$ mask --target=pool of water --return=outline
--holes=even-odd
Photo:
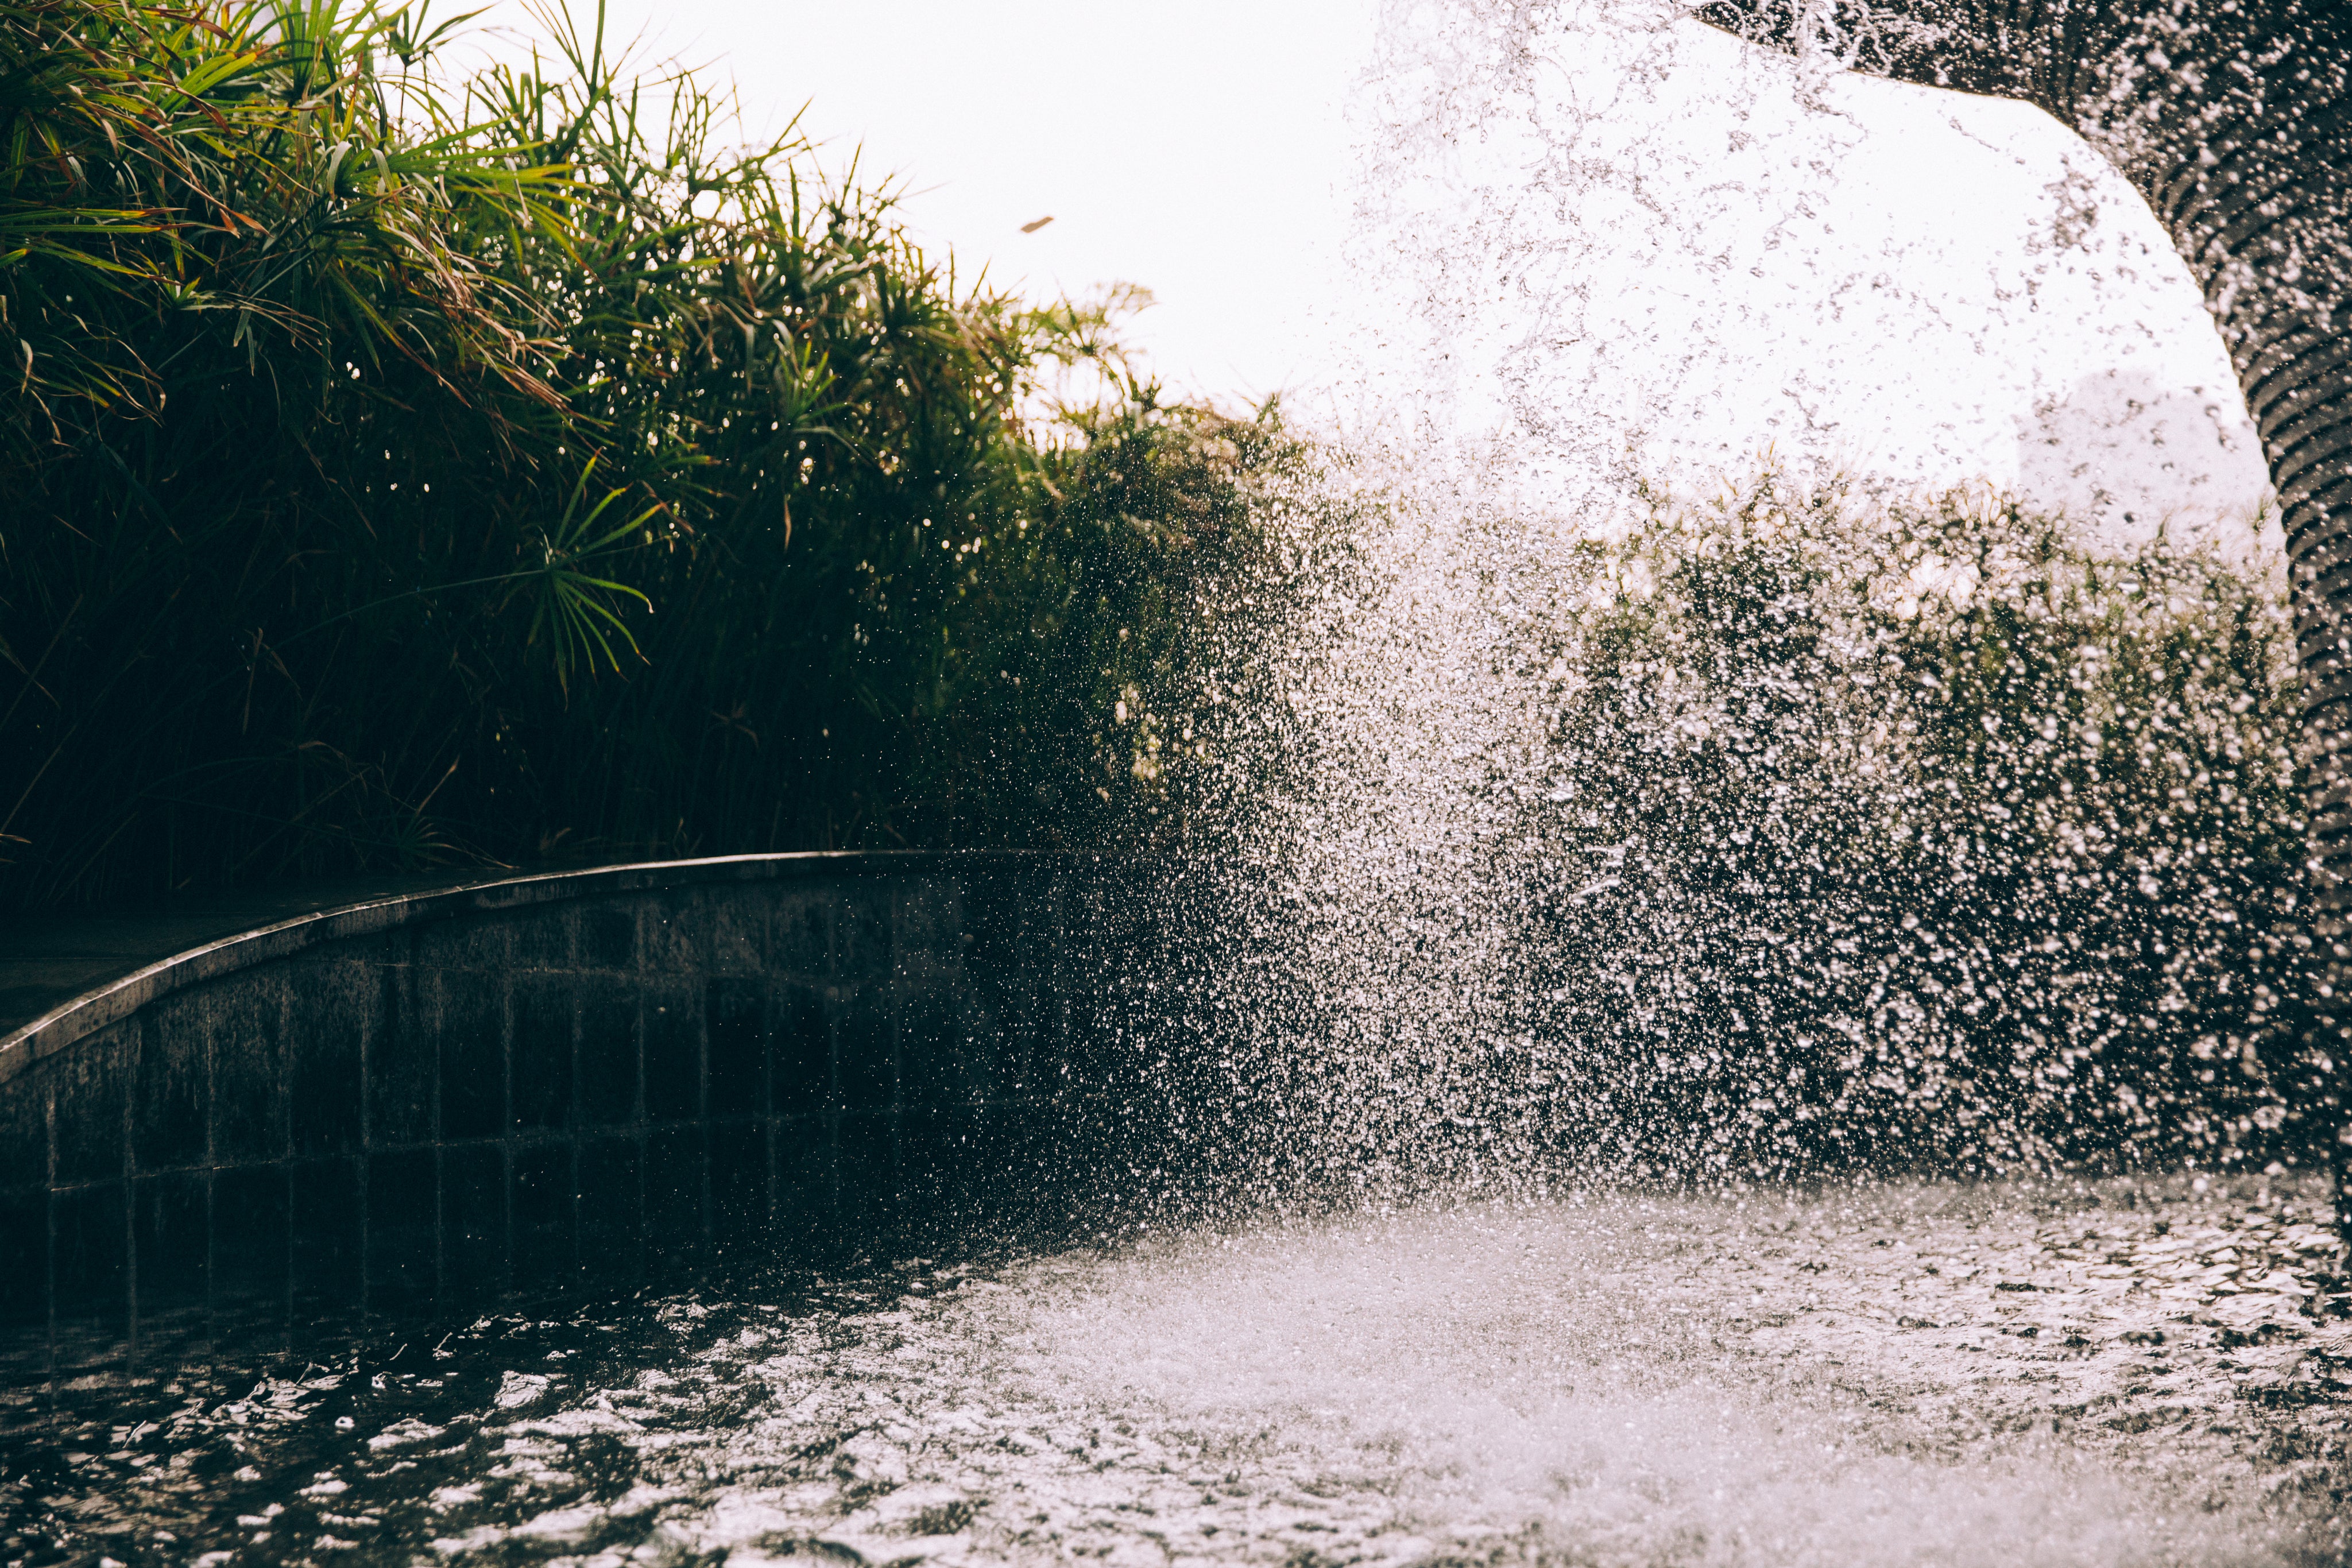
[[[760,1276],[587,1310],[347,1339],[10,1391],[0,1461],[7,1568],[256,1564],[755,1565],[787,1557],[901,1564],[1034,1562],[1466,1564],[2307,1563],[2346,1561],[2352,1496],[2352,1323],[2321,1293],[2336,1255],[2315,1190],[2173,1180],[2064,1187],[1919,1186],[1698,1200],[1589,1194],[1537,1205],[1468,1203],[1134,1237],[1095,1249]]]

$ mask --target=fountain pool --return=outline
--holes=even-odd
[[[2178,1178],[2055,1186],[1892,1186],[1702,1199],[1600,1193],[1134,1235],[1088,1249],[744,1277],[545,1319],[494,1315],[441,1338],[383,1323],[364,1336],[78,1380],[15,1396],[0,1452],[9,1564],[558,1563],[575,1568],[816,1558],[835,1563],[2333,1563],[2346,1553],[2352,1324],[2314,1292],[2335,1252],[2316,1186]]]
[[[2285,579],[2220,347],[2136,197],[2095,171],[2047,185],[2021,287],[1906,242],[1832,257],[1872,186],[1957,208],[1806,62],[1755,64],[1672,6],[1385,6],[1354,244],[1364,273],[1359,441],[1327,471],[1267,481],[1256,563],[1203,601],[1196,684],[1124,693],[1095,743],[1114,772],[1192,767],[1183,874],[1044,858],[763,856],[504,879],[313,914],[121,974],[0,1040],[0,1302],[45,1372],[0,1390],[0,1564],[5,1568],[2321,1563],[2352,1561],[2352,1305],[2317,1187],[2284,1174],[2331,1134],[2336,1066],[2297,1009],[2299,821]],[[1087,1246],[741,1272],[466,1325],[378,1317],[356,1333],[223,1314],[263,1298],[282,1314],[422,1297],[476,1273],[522,1289],[794,1236],[942,1218],[974,1175],[1055,1205],[1041,1175],[1234,1202],[1222,1224],[1120,1229]],[[2192,565],[2168,535],[2119,553],[1973,488],[1903,500],[1904,486],[1987,475],[2083,481],[2105,511],[2160,515],[2164,483],[2118,500],[2106,455],[2183,432],[2245,482],[2172,517],[2234,548]],[[2103,281],[2159,264],[2195,332],[2124,321],[2052,362],[2028,349]],[[1740,1189],[1875,1163],[1955,1173],[2181,1165],[2165,1178]],[[2327,415],[2278,414],[2303,433],[2273,449],[2293,533],[2326,476]],[[1552,1172],[1704,1176],[1710,1196],[1547,1186]],[[1360,1178],[1422,1193],[1402,1207],[1299,1206]],[[1902,111],[1988,175],[1939,98]],[[1992,306],[1953,306],[1941,277],[1982,273]],[[1955,410],[1899,443],[1887,411]]]

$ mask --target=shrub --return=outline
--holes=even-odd
[[[1588,1068],[1590,1136],[1675,1147],[1681,1168],[1786,1170],[1854,1163],[1988,1168],[2082,1160],[2126,1163],[2293,1149],[2306,1129],[2283,1126],[2315,1090],[2287,1008],[2302,821],[2294,786],[2291,642],[2278,586],[2158,543],[2138,553],[2098,552],[2015,505],[1954,493],[1925,505],[1867,508],[1838,487],[1794,493],[1773,473],[1697,507],[1661,504],[1628,541],[1589,548],[1587,606],[1536,657],[1562,661],[1551,763],[1561,797],[1546,826],[1615,850],[1559,859],[1532,954],[1563,1006],[1526,1010]]]
[[[1511,515],[1443,484],[1391,508],[1359,486],[1352,512],[1265,519],[1290,555],[1275,634],[1232,640],[1218,675],[1246,696],[1221,737],[1229,789],[1212,816],[1221,850],[1169,895],[1212,934],[1173,956],[1150,1052],[1207,1183],[1268,1193],[1404,1191],[1430,1180],[1527,1188],[1602,1175],[1737,1182],[1850,1170],[1961,1173],[2309,1159],[2332,1128],[2333,1068],[2304,1031],[2292,647],[2282,582],[2191,553],[2095,549],[2063,523],[1978,494],[1884,506],[1842,486],[1803,486],[1769,469],[1696,504],[1654,493],[1617,535],[1590,538]]]
[[[961,283],[898,229],[888,193],[821,182],[805,142],[728,146],[726,103],[689,77],[624,80],[601,44],[548,17],[558,62],[449,78],[420,15],[344,0],[100,5],[89,0],[0,0],[0,116],[10,151],[0,235],[0,352],[13,373],[0,467],[0,660],[17,678],[0,707],[0,898],[26,909],[332,871],[917,842],[1051,842],[1096,832],[1164,783],[1138,762],[1118,705],[1182,658],[1184,581],[1249,542],[1238,487],[1293,450],[1276,424],[1166,406],[1118,361],[1107,307],[1036,306]],[[1076,360],[1105,366],[1118,394],[1104,407],[1034,419],[1044,371]]]

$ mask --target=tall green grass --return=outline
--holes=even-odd
[[[964,279],[908,240],[887,192],[824,181],[805,141],[731,144],[726,101],[690,77],[625,78],[598,37],[542,15],[549,60],[457,76],[438,64],[449,30],[417,8],[297,0],[0,0],[0,907],[54,908],[309,873],[831,846],[1055,841],[1152,825],[1161,778],[1137,693],[1163,688],[1199,633],[1198,585],[1250,555],[1249,486],[1301,457],[1271,417],[1239,423],[1162,402],[1118,359],[1108,308],[1033,305]],[[1091,360],[1118,391],[1104,406],[1032,419],[1046,371]]]

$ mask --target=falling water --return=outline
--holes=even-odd
[[[1284,624],[1234,637],[1199,725],[1219,784],[1202,838],[1244,869],[1234,884],[1183,890],[1188,908],[1234,911],[1223,958],[1192,976],[1180,1092],[1216,1107],[1202,1126],[1222,1179],[1258,1191],[1397,1192],[1429,1181],[1530,1192],[1604,1175],[1718,1183],[1864,1168],[1958,1174],[2299,1159],[2298,1095],[2315,1071],[2284,1011],[2295,938],[2289,655],[2280,558],[2244,414],[2193,287],[2136,196],[2044,123],[2046,189],[2004,166],[2036,150],[2001,106],[1831,75],[1822,60],[1777,60],[1643,5],[1391,6],[1364,94],[1370,123],[1356,247],[1354,361],[1326,404],[1347,428],[1318,480],[1266,499]],[[1981,209],[1997,245],[1885,193],[1906,155]],[[2137,389],[2127,417],[2096,426],[2089,412],[2117,375]]]

